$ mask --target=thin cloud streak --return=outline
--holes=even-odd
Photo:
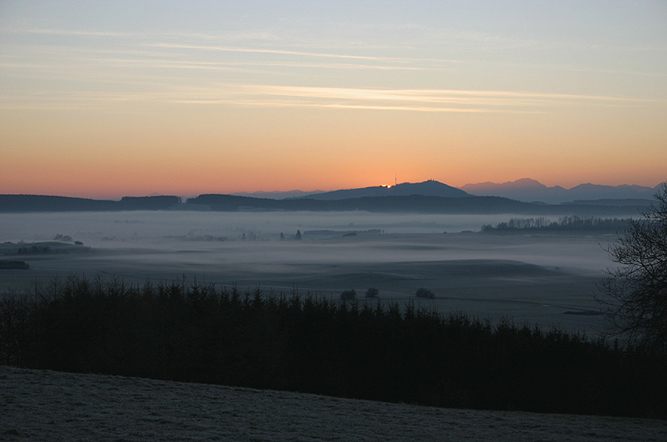
[[[586,46],[570,41],[548,42],[531,39],[522,39],[510,38],[506,36],[472,32],[438,32],[432,31],[427,33],[429,45],[439,40],[442,44],[450,45],[452,41],[467,41],[475,43],[474,49],[465,47],[463,52],[477,53],[500,49],[494,46],[480,48],[479,43],[502,43],[501,48],[517,48],[533,47],[547,49],[557,47],[597,50],[602,49],[610,50],[649,51],[665,52],[666,47],[652,45],[634,46],[617,46],[601,44]],[[481,63],[475,59],[456,59],[384,57],[321,52],[323,45],[309,46],[321,49],[320,52],[291,50],[268,49],[171,43],[150,43],[132,42],[137,44],[150,47],[192,49],[212,51],[285,55],[375,61],[379,62],[388,61],[407,64],[422,63],[450,64],[455,63]],[[231,42],[246,41],[262,41],[278,42],[280,38],[265,32],[242,33],[235,35],[176,32],[152,32],[147,33],[125,32],[111,32],[87,30],[39,29],[8,29],[1,30],[6,33],[32,33],[30,34],[113,37],[140,39],[145,42],[152,39],[175,38],[185,38],[209,42],[214,40]],[[597,68],[589,71],[596,72],[632,75],[647,77],[665,77],[662,73],[639,71],[625,71]],[[425,67],[406,67],[405,70],[438,70],[437,66]],[[365,69],[401,69],[398,67],[374,67],[365,65],[359,67]],[[367,45],[357,47],[357,49],[366,50],[370,49]],[[303,65],[303,67],[319,68],[319,65]],[[346,69],[345,65],[337,65],[332,68]],[[422,40],[416,47],[423,47],[426,41]],[[555,66],[561,69],[568,69],[568,66]],[[416,26],[426,32],[428,28]],[[267,62],[265,66],[275,66]],[[486,65],[490,62],[480,62]]]
[[[537,99],[544,103],[548,100],[591,101],[603,101],[637,103],[647,103],[657,101],[649,99],[587,95],[534,93],[526,92],[500,91],[417,89],[404,89],[394,90],[345,88],[312,87],[245,85],[238,86],[253,89],[259,94],[294,96],[317,98],[337,98],[348,99],[414,101],[431,101],[436,102],[451,99],[450,96],[467,97],[503,98],[512,100],[523,99]]]
[[[501,109],[467,108],[451,108],[429,107],[401,106],[383,106],[361,105],[330,104],[328,105],[320,105],[319,107],[331,108],[350,109],[373,110],[391,110],[406,111],[429,112],[446,112],[469,113],[515,113],[530,114],[545,113],[547,112],[535,111],[520,111]]]
[[[86,30],[47,29],[24,29],[8,28],[1,31],[7,33],[19,34],[22,33],[44,35],[81,36],[117,37],[126,38],[142,38],[146,39],[151,38],[173,37],[206,40],[249,41],[247,40],[260,41],[274,41],[279,38],[264,32],[244,33],[220,35],[198,33],[176,32],[113,32]]]
[[[394,57],[381,57],[354,55],[321,53],[283,50],[265,49],[236,48],[232,47],[212,46],[190,45],[163,43],[149,44],[145,46],[155,47],[182,49],[195,49],[212,51],[229,52],[254,53],[289,55],[329,58],[354,59],[380,61],[406,62],[405,59]]]
[[[265,62],[249,61],[241,61],[219,62],[190,60],[185,54],[172,54],[167,52],[128,50],[85,49],[68,46],[63,46],[27,45],[29,46],[17,48],[17,55],[10,55],[5,58],[17,58],[23,60],[25,53],[38,52],[51,58],[56,58],[62,64],[63,60],[106,62],[131,65],[138,65],[142,64],[148,67],[167,68],[183,68],[198,69],[198,66],[219,66],[288,67],[328,69],[353,69],[421,71],[451,71],[449,67],[434,67],[408,66],[404,59],[405,64],[399,66],[394,65],[347,63],[316,63],[280,61]],[[247,49],[229,48],[234,52],[247,52]],[[104,57],[108,55],[124,55],[127,57]],[[27,62],[19,67],[26,68],[32,67]],[[144,58],[127,58],[134,56]],[[348,58],[341,55],[340,58]],[[158,62],[164,63],[158,66]]]
[[[310,107],[367,110],[383,110],[429,112],[498,113],[552,113],[553,107],[575,103],[579,105],[632,105],[652,103],[656,100],[590,95],[552,94],[506,91],[415,89],[375,89],[259,85],[245,84],[213,84],[203,87],[176,86],[164,84],[149,92],[105,93],[88,93],[42,94],[30,97],[8,96],[3,97],[4,104],[0,108],[14,108],[21,98],[32,105],[63,103],[68,109],[73,102],[101,102],[112,103],[135,102],[155,102],[210,105],[214,104],[268,107]],[[265,97],[256,100],[250,97]]]
[[[482,32],[457,32],[436,30],[426,26],[409,25],[361,25],[359,29],[394,31],[417,30],[421,31],[421,38],[416,39],[423,44],[425,40],[432,44],[436,43],[457,44],[474,44],[474,47],[464,47],[459,49],[475,52],[504,49],[527,48],[536,48],[549,49],[560,48],[580,50],[596,50],[642,52],[667,52],[667,46],[654,44],[633,44],[627,45],[598,42],[592,43],[573,40],[560,41],[509,37],[502,34],[489,34]],[[214,34],[183,32],[115,32],[74,29],[36,29],[6,28],[1,32],[17,34],[21,33],[46,35],[97,36],[103,37],[144,38],[178,37],[203,40],[244,41],[279,41],[281,38],[266,31],[242,32],[234,34]],[[375,46],[361,45],[359,49],[378,48],[411,48],[416,46],[404,45]],[[490,45],[479,47],[482,43]],[[212,46],[210,50],[219,50]],[[191,47],[186,44],[182,47]],[[310,55],[316,54],[303,53]]]
[[[210,69],[239,70],[237,66],[268,67],[287,67],[310,68],[333,69],[359,69],[382,70],[404,70],[413,71],[436,70],[448,70],[446,69],[425,68],[402,66],[388,66],[356,64],[326,63],[273,62],[205,62],[182,60],[156,59],[129,59],[107,58],[90,58],[91,61],[104,62],[110,62],[119,64],[136,65],[144,64],[148,67],[159,68],[192,69]]]
[[[385,57],[306,51],[284,50],[188,44],[168,43],[136,43],[142,46],[166,49],[202,50],[223,52],[289,55],[335,59],[362,60],[381,62],[401,63],[405,66],[390,66],[363,64],[328,64],[281,62],[259,62],[255,63],[247,62],[249,66],[318,68],[323,69],[360,69],[422,71],[451,70],[450,64],[490,64],[473,59],[465,60],[460,59],[426,58]],[[20,32],[53,35],[93,36],[110,37],[130,37],[143,39],[171,37],[191,38],[205,41],[216,40],[239,41],[243,39],[204,34],[178,33],[132,33],[104,32],[81,30],[63,30],[43,29],[15,30],[9,29],[4,32]],[[186,57],[186,54],[167,54],[163,52],[154,52],[131,50],[106,50],[100,49],[88,50],[75,47],[49,46],[44,46],[45,50],[52,53],[55,48],[62,48],[67,55],[72,52],[83,51],[103,53],[125,53],[129,55],[142,55],[157,57],[168,55]],[[575,71],[633,75],[647,77],[666,77],[661,73],[638,71],[627,71],[597,68],[593,69],[576,68],[566,65],[556,65],[551,68]],[[196,67],[200,62],[189,62],[184,59],[172,61],[183,65],[172,67],[183,69],[207,69]],[[492,37],[486,36],[480,40],[486,41],[496,39]],[[171,66],[160,65],[154,67],[167,68]],[[368,50],[368,47],[360,47],[356,49]],[[266,41],[272,41],[276,39],[262,38]],[[503,63],[513,66],[517,63]]]
[[[119,37],[136,37],[142,35],[137,33],[113,32],[78,30],[69,30],[47,29],[8,29],[3,32],[14,33],[23,33],[49,35],[62,35],[85,36]]]
[[[228,104],[251,107],[287,108],[292,107],[324,108],[335,109],[370,110],[395,111],[423,112],[438,113],[510,113],[533,114],[542,114],[547,112],[537,111],[521,111],[501,109],[479,108],[428,107],[426,106],[408,106],[374,105],[330,103],[310,103],[306,102],[274,100],[270,101],[252,100],[226,100],[179,100],[175,102],[186,104],[202,104],[207,105],[224,104]]]

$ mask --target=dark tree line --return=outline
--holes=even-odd
[[[631,219],[569,216],[564,216],[555,221],[551,221],[544,217],[532,218],[512,218],[507,222],[503,222],[496,225],[483,225],[481,230],[486,233],[505,233],[520,232],[524,233],[531,232],[562,232],[575,231],[598,232],[623,232],[631,224]]]
[[[502,322],[497,326],[459,314],[444,316],[432,311],[394,304],[388,307],[376,302],[339,302],[319,296],[236,291],[185,283],[129,286],[118,280],[105,281],[74,278],[29,295],[6,294],[0,298],[0,363],[24,367],[133,376],[305,392],[335,396],[450,407],[642,416],[667,418],[667,362],[664,354],[631,347],[623,349],[563,332]]]
[[[51,212],[74,211],[113,211],[136,210],[167,210],[176,205],[181,204],[181,198],[176,196],[123,197],[121,201],[103,200],[54,196],[34,195],[0,195],[0,212]]]

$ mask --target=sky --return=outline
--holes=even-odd
[[[0,0],[0,194],[42,194],[102,198],[161,194],[191,196],[206,193],[305,190],[331,190],[434,179],[453,186],[531,178],[550,186],[570,187],[583,183],[657,185],[667,177],[667,1],[284,1],[40,1]]]

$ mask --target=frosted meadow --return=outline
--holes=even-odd
[[[0,389],[3,393],[0,419],[1,435],[9,441],[46,441],[75,439],[81,441],[195,441],[216,440],[239,441],[333,441],[337,440],[382,441],[536,441],[602,442],[614,439],[629,441],[658,441],[667,439],[667,422],[645,419],[497,411],[459,410],[336,398],[315,395],[134,378],[20,369],[0,366]]]

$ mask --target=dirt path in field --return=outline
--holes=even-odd
[[[667,422],[643,419],[444,409],[358,400],[341,399],[314,395],[161,381],[113,376],[72,374],[49,371],[0,367],[0,440],[7,441],[341,441],[602,441],[667,441]]]

